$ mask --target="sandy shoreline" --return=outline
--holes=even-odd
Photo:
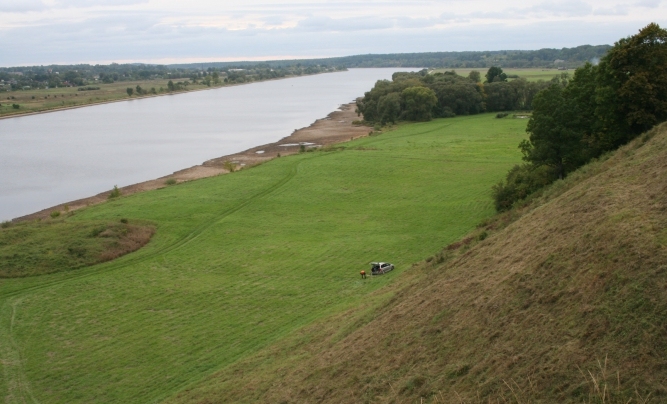
[[[120,188],[122,195],[130,195],[135,193],[158,189],[166,186],[166,180],[174,180],[179,183],[229,173],[223,166],[227,162],[231,162],[238,168],[247,168],[275,158],[279,155],[284,156],[299,153],[300,145],[305,143],[307,147],[318,147],[347,141],[368,135],[370,129],[365,126],[353,125],[353,121],[358,120],[355,103],[341,105],[338,110],[331,113],[325,118],[319,119],[309,126],[298,130],[276,142],[254,147],[241,152],[212,159],[198,165],[178,171],[166,176]],[[12,222],[48,218],[53,211],[71,211],[104,202],[108,200],[110,190],[94,196],[63,203],[31,214],[12,219]]]

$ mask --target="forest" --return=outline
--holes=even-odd
[[[441,73],[431,73],[427,70],[411,73],[395,73],[391,80],[381,80],[363,97],[357,100],[358,113],[363,114],[365,122],[382,124],[394,123],[400,120],[427,121],[433,118],[442,118],[486,112],[496,112],[531,109],[535,95],[548,86],[549,82],[542,81],[530,82],[521,78],[510,81],[500,67],[493,67],[488,70],[483,83],[480,71],[473,71],[466,77],[458,75],[454,70]]]
[[[619,40],[601,60],[599,65],[587,64],[577,69],[572,77],[563,77],[559,80],[554,80],[532,99],[532,115],[527,127],[528,138],[519,145],[525,164],[513,168],[507,175],[506,180],[493,187],[496,209],[500,211],[506,210],[540,190],[546,185],[564,177],[593,159],[600,158],[644,133],[667,119],[667,31],[653,22],[633,36]]]

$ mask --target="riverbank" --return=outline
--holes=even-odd
[[[304,149],[321,147],[351,140],[368,135],[370,129],[362,125],[355,125],[353,122],[359,119],[355,111],[357,107],[355,103],[340,105],[340,109],[331,113],[326,117],[317,120],[309,126],[296,130],[291,134],[275,142],[254,147],[238,153],[223,156],[208,160],[201,164],[177,171],[169,175],[119,188],[122,195],[128,195],[153,190],[188,181],[230,173],[230,168],[239,169],[248,168],[265,162],[278,157],[299,153],[302,145]],[[53,211],[66,212],[72,211],[107,201],[111,190],[93,196],[59,204],[37,212],[12,219],[15,222],[48,218]]]
[[[144,99],[226,88],[264,82],[319,75],[333,72],[319,72],[297,76],[288,76],[247,82],[209,86],[201,84],[192,84],[180,90],[169,92],[150,93],[138,95],[128,96],[126,92],[126,88],[144,87],[147,92],[151,87],[160,86],[167,86],[168,80],[120,82],[108,85],[100,84],[98,90],[79,92],[77,87],[62,87],[43,90],[41,89],[22,91],[18,98],[10,93],[2,93],[11,95],[4,101],[0,102],[0,104],[8,108],[4,111],[0,106],[0,120],[62,111],[106,104]],[[38,103],[52,106],[40,107],[27,110],[13,109],[10,105],[16,103],[25,107],[25,104]],[[60,96],[62,105],[55,105],[51,102],[46,104],[41,101],[49,99],[52,95],[56,99]],[[79,101],[78,95],[89,100],[78,103],[73,100]]]

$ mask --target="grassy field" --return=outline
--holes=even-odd
[[[456,240],[494,213],[489,188],[503,177],[507,169],[520,161],[517,145],[525,136],[526,119],[494,119],[493,113],[403,126],[394,131],[346,143],[333,150],[311,152],[274,160],[251,169],[121,198],[77,212],[66,223],[115,222],[123,218],[155,224],[156,232],[148,246],[114,261],[91,267],[36,277],[0,280],[0,360],[4,376],[0,391],[8,403],[38,402],[47,403],[143,403],[164,400],[236,361],[274,343],[311,322],[353,307],[365,308],[370,293],[401,278],[401,274],[414,263]],[[392,261],[398,269],[389,275],[362,281],[358,273],[371,261]]]
[[[548,69],[544,68],[540,69],[534,68],[530,69],[508,68],[503,68],[503,72],[509,75],[517,75],[521,78],[524,78],[528,81],[537,81],[542,80],[547,81],[552,79],[553,77],[558,76],[563,73],[573,74],[574,70],[560,71],[556,69]],[[467,76],[471,71],[475,70],[480,72],[483,80],[488,69],[482,68],[471,69],[465,68],[460,69],[454,69],[458,75]],[[450,71],[453,69],[436,69],[435,72],[441,72]]]
[[[367,297],[363,305],[318,321],[207,378],[167,402],[175,404],[260,403],[366,403],[427,404],[460,403],[476,404],[505,403],[615,404],[667,402],[666,330],[667,316],[667,124],[663,124],[629,144],[575,171],[510,211],[491,218],[460,240],[402,273],[399,279]]]
[[[62,87],[58,88],[25,90],[0,93],[0,117],[35,112],[106,102],[128,99],[127,88],[136,89],[137,84],[144,90],[149,91],[154,87],[158,93],[161,87],[166,90],[169,79],[149,80],[125,82],[117,82],[109,84],[98,83],[79,87],[99,87],[99,90],[78,91],[78,87]],[[187,85],[187,91],[209,88],[205,84]],[[146,95],[138,96],[135,92],[132,98],[155,95]],[[183,81],[188,79],[173,79],[174,82]],[[19,109],[14,109],[13,104],[19,104]]]
[[[167,93],[169,79],[154,79],[150,80],[117,82],[108,84],[102,83],[89,84],[82,86],[24,90],[0,93],[0,117],[45,111],[63,108],[68,108],[92,104],[129,99],[127,88],[135,90],[137,85],[148,93],[140,95],[134,92],[131,98],[150,97]],[[177,92],[184,92],[212,88],[202,83],[197,84],[190,84]],[[189,81],[186,77],[178,79],[172,79],[174,83]],[[99,87],[99,89],[93,90],[79,91],[78,88]],[[13,104],[19,104],[19,109],[14,108]],[[222,83],[214,87],[230,85]],[[155,89],[156,94],[151,93],[151,89]]]

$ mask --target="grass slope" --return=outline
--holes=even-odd
[[[0,231],[0,278],[22,277],[40,275],[66,270],[71,270],[111,260],[137,250],[147,244],[154,232],[154,228],[146,223],[129,224],[124,218],[117,222],[99,221],[82,222],[78,221],[69,222],[60,219],[34,222],[25,222],[9,225]]]
[[[438,257],[402,273],[397,282],[367,297],[376,307],[351,310],[306,328],[279,343],[222,371],[169,402],[176,403],[271,402],[514,403],[664,403],[667,399],[667,166],[667,124],[604,159],[587,165],[522,208],[494,218],[465,240],[446,247]]]
[[[525,120],[509,119],[499,120],[488,114],[407,125],[387,134],[356,140],[332,151],[315,152],[277,159],[252,169],[121,198],[75,213],[66,223],[85,223],[90,221],[145,220],[155,224],[157,230],[150,243],[142,249],[107,264],[44,276],[0,281],[0,356],[4,378],[0,392],[7,402],[140,403],[157,401],[171,396],[211,374],[317,320],[351,307],[367,307],[369,294],[391,282],[412,263],[457,239],[493,213],[489,190],[519,158],[516,146],[524,136]],[[398,267],[391,275],[362,281],[357,273],[373,260],[388,260]]]
[[[153,80],[123,82],[119,82],[107,84],[103,83],[77,87],[64,87],[45,89],[33,89],[0,93],[0,117],[14,115],[39,112],[62,108],[75,107],[99,103],[130,99],[127,93],[126,88],[136,89],[137,84],[147,91],[154,87],[157,91],[162,87],[166,90],[169,79],[157,79]],[[187,91],[210,88],[203,84],[188,85]],[[99,87],[99,89],[87,91],[77,91],[81,87]],[[144,97],[135,93],[131,98]],[[19,109],[14,109],[13,104],[19,104]]]

